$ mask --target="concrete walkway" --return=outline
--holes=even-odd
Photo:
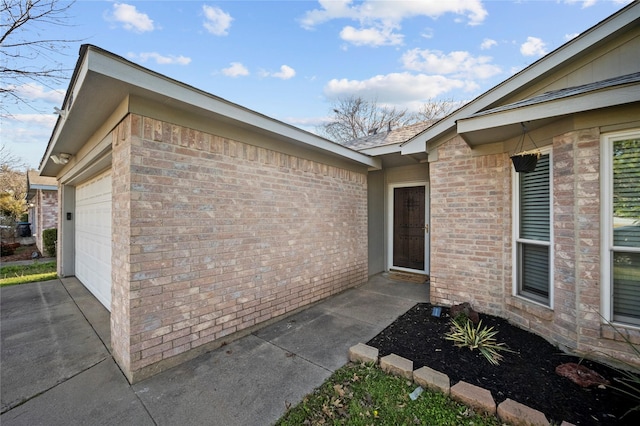
[[[347,362],[348,348],[360,342],[366,343],[416,303],[428,301],[429,286],[390,280],[379,274],[362,287],[349,290],[220,348],[134,385],[129,384],[111,356],[109,349],[109,312],[74,278],[0,288],[1,373],[0,377],[1,425],[71,425],[92,424],[115,425],[175,425],[196,424],[219,425],[271,425],[284,414],[288,406],[294,406]]]

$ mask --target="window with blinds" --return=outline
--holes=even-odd
[[[550,262],[551,230],[550,185],[550,155],[541,155],[533,172],[519,173],[518,181],[518,233],[516,242],[517,250],[517,281],[518,294],[549,306],[550,300]]]
[[[612,289],[613,320],[636,325],[640,324],[640,138],[635,139],[614,140],[611,146],[612,171],[611,212],[612,218],[611,222],[613,238],[610,253]]]

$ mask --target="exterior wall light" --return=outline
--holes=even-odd
[[[66,165],[69,161],[71,157],[71,154],[65,153],[61,153],[56,155],[51,155],[50,158],[55,164],[64,165]]]

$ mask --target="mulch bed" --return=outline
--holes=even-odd
[[[38,258],[41,258],[42,256],[39,251],[35,245],[31,245],[29,246],[21,246],[17,248],[14,254],[7,256],[1,256],[1,261],[2,263],[26,260],[33,260],[33,253],[36,252],[38,253]]]
[[[379,349],[379,357],[393,353],[413,361],[415,370],[425,365],[448,375],[452,385],[461,380],[490,390],[497,404],[508,398],[543,412],[553,424],[560,424],[563,420],[578,425],[640,425],[640,412],[636,411],[622,417],[630,408],[640,403],[624,396],[612,388],[582,388],[567,379],[556,374],[555,370],[558,365],[571,362],[580,363],[600,374],[613,383],[614,377],[620,377],[620,373],[603,365],[564,354],[557,348],[538,336],[510,324],[506,320],[480,313],[481,323],[497,330],[496,340],[503,343],[516,353],[502,352],[503,359],[498,366],[491,365],[479,352],[457,347],[443,338],[450,329],[450,319],[447,308],[443,308],[440,319],[431,315],[432,305],[423,303],[415,306],[370,341],[367,344]]]

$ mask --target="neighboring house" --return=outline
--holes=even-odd
[[[58,274],[77,277],[111,312],[111,350],[129,380],[136,381],[214,348],[273,319],[365,281],[368,276],[393,269],[431,275],[431,302],[446,305],[467,301],[483,312],[502,316],[570,350],[604,352],[638,363],[606,321],[615,321],[635,343],[640,341],[639,245],[633,226],[634,205],[624,212],[613,198],[615,184],[637,195],[639,180],[619,175],[619,155],[640,158],[636,145],[640,135],[640,3],[635,2],[428,128],[380,133],[348,148],[264,116],[148,70],[96,47],[84,45],[41,167],[41,175],[58,177],[61,191]],[[522,134],[522,122],[543,154],[535,173],[515,174],[509,158]],[[620,211],[626,226],[620,233],[612,230]],[[634,174],[639,164],[628,162]]]
[[[42,231],[46,229],[57,228],[58,222],[58,195],[57,180],[53,177],[40,176],[38,172],[34,170],[30,170],[27,174],[27,193],[28,215],[32,234],[33,234],[37,247],[41,254],[45,255],[43,247]]]

